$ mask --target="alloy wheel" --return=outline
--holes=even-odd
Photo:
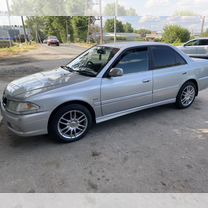
[[[186,86],[183,90],[181,94],[181,99],[180,97],[182,105],[185,107],[189,106],[193,101],[195,97],[195,88],[191,85],[187,85],[189,86]]]
[[[58,131],[60,135],[67,139],[75,139],[82,135],[86,130],[88,125],[88,121],[87,117],[82,111],[76,110],[71,110],[67,112],[58,120]]]

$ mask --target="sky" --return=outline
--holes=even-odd
[[[119,4],[127,8],[134,8],[139,16],[135,17],[118,17],[118,19],[124,22],[128,22],[132,24],[132,26],[136,29],[142,28],[146,28],[155,31],[162,31],[163,27],[167,24],[178,24],[187,28],[192,32],[196,33],[200,32],[201,26],[201,20],[202,22],[201,16],[207,16],[205,24],[205,28],[208,28],[208,0],[117,0]],[[195,13],[197,16],[178,17],[174,15],[176,11],[189,11]],[[21,21],[20,17],[11,17],[11,21],[13,25],[20,25]],[[0,0],[0,11],[7,11],[6,6],[6,0]],[[0,15],[0,25],[8,24],[8,17]],[[107,3],[114,3],[114,0],[102,0],[103,9]],[[18,1],[16,0],[9,0],[9,2],[14,1]],[[105,16],[104,20],[107,18]]]
[[[149,15],[156,16],[169,16],[173,15],[176,11],[185,10],[191,11],[199,15],[201,15],[208,16],[208,0],[117,0],[118,3],[126,8],[134,8],[139,16]],[[0,11],[6,11],[7,9],[6,4],[6,0],[0,0]],[[103,8],[104,8],[106,4],[115,2],[115,0],[102,0],[102,4]],[[13,2],[20,1],[18,0],[8,0],[10,4]]]
[[[131,7],[137,10],[138,16],[150,15],[155,16],[169,16],[173,15],[176,11],[186,10],[191,11],[199,15],[201,15],[208,16],[208,0],[117,0],[119,5],[120,4],[122,5],[126,8],[130,8]],[[103,5],[114,2],[114,0],[103,0]]]

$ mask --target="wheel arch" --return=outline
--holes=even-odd
[[[197,80],[192,78],[193,79],[188,79],[187,81],[182,84],[184,84],[188,82],[190,82],[194,83],[195,87],[196,85],[196,91],[197,89],[196,94],[196,96],[198,96],[199,88]]]
[[[198,96],[199,88],[197,80],[193,78],[191,78],[189,79],[184,82],[183,82],[178,91],[177,96],[178,94],[180,91],[180,90],[185,83],[190,82],[194,83],[196,87],[197,92],[196,90],[196,96]]]
[[[68,101],[61,104],[54,109],[53,110],[50,115],[49,118],[48,123],[48,127],[51,120],[52,119],[54,114],[61,108],[64,106],[72,104],[79,104],[87,108],[90,112],[92,116],[93,122],[96,122],[96,117],[95,112],[92,106],[88,103],[84,101],[78,100],[74,100],[72,101]]]

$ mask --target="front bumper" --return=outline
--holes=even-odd
[[[49,116],[50,115],[49,112],[41,112],[25,115],[18,115],[11,113],[7,111],[6,110],[1,102],[0,108],[1,106],[1,112],[3,119],[4,122],[9,129],[14,133],[19,136],[33,136],[47,134],[48,132],[47,128],[48,124]]]

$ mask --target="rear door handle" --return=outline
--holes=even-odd
[[[151,80],[146,79],[148,80],[144,80],[141,82],[145,83],[149,83]]]
[[[186,75],[187,73],[188,72],[183,72],[182,75]]]

